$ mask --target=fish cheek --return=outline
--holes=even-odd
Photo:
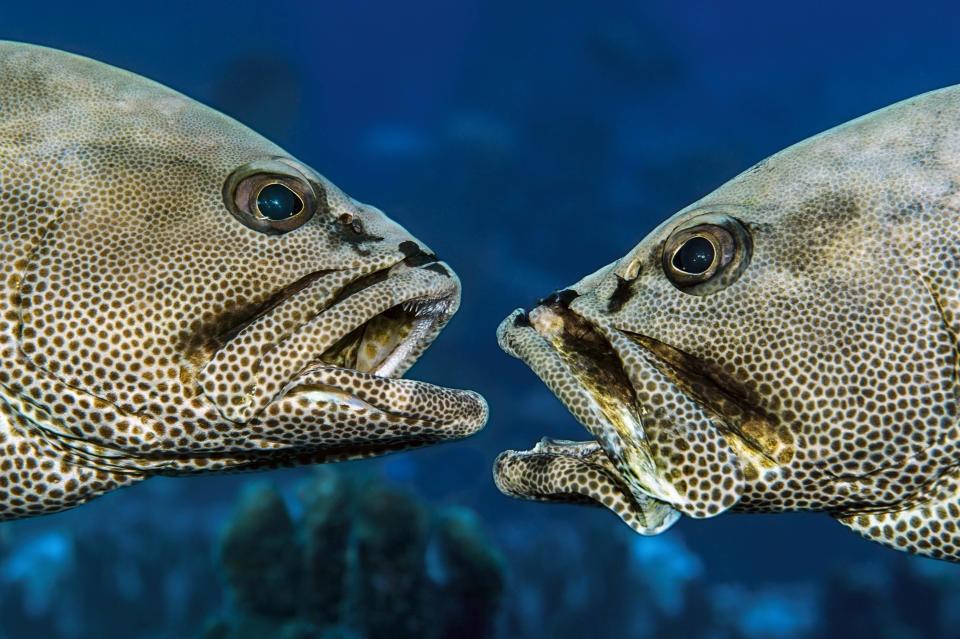
[[[663,476],[680,497],[673,505],[689,516],[701,518],[717,515],[735,505],[744,492],[744,474],[738,457],[707,412],[652,366],[632,371],[638,402],[643,407],[641,418],[650,454]]]

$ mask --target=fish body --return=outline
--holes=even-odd
[[[425,246],[380,211],[349,198],[331,182],[272,143],[225,116],[148,79],[76,55],[19,43],[0,41],[0,286],[0,520],[65,510],[112,489],[156,475],[243,470],[351,459],[461,438],[484,426],[488,409],[480,395],[399,378],[433,340],[459,306],[460,286],[456,275]]]
[[[683,514],[700,519],[726,512],[824,511],[867,538],[905,551],[960,561],[960,445],[957,332],[960,327],[960,86],[911,98],[822,133],[766,159],[663,222],[625,256],[539,303],[529,313],[518,309],[497,330],[501,348],[525,361],[590,432],[592,442],[560,442],[546,439],[530,451],[505,451],[493,470],[498,487],[510,496],[549,501],[586,501],[607,505],[643,535],[664,531]]]

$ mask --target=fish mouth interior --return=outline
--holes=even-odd
[[[401,377],[432,342],[456,309],[458,289],[452,281],[449,286],[431,295],[423,295],[399,300],[393,306],[373,315],[361,325],[347,332],[317,357],[310,367],[323,365],[352,370],[389,378]],[[400,263],[359,278],[341,289],[325,307],[323,312],[336,308],[341,303],[379,283],[388,281],[402,273],[425,267],[422,263],[412,268]],[[438,261],[434,257],[426,265],[428,271]]]
[[[451,296],[433,298],[417,298],[404,301],[370,318],[367,322],[346,334],[319,356],[318,362],[340,368],[350,369],[383,377],[399,377],[412,365],[417,357],[429,344],[444,321],[452,302]]]

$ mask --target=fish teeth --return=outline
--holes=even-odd
[[[418,318],[422,317],[439,315],[446,309],[448,302],[442,299],[412,299],[403,303],[401,307],[404,311]]]

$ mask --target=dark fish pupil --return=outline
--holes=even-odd
[[[281,184],[270,184],[263,188],[257,196],[257,206],[260,213],[265,217],[272,220],[284,220],[300,212],[303,206],[299,197],[289,188]]]
[[[672,259],[673,266],[683,272],[690,274],[699,274],[704,272],[710,267],[714,260],[715,252],[713,245],[706,239],[702,237],[693,237],[685,242],[676,252]]]

